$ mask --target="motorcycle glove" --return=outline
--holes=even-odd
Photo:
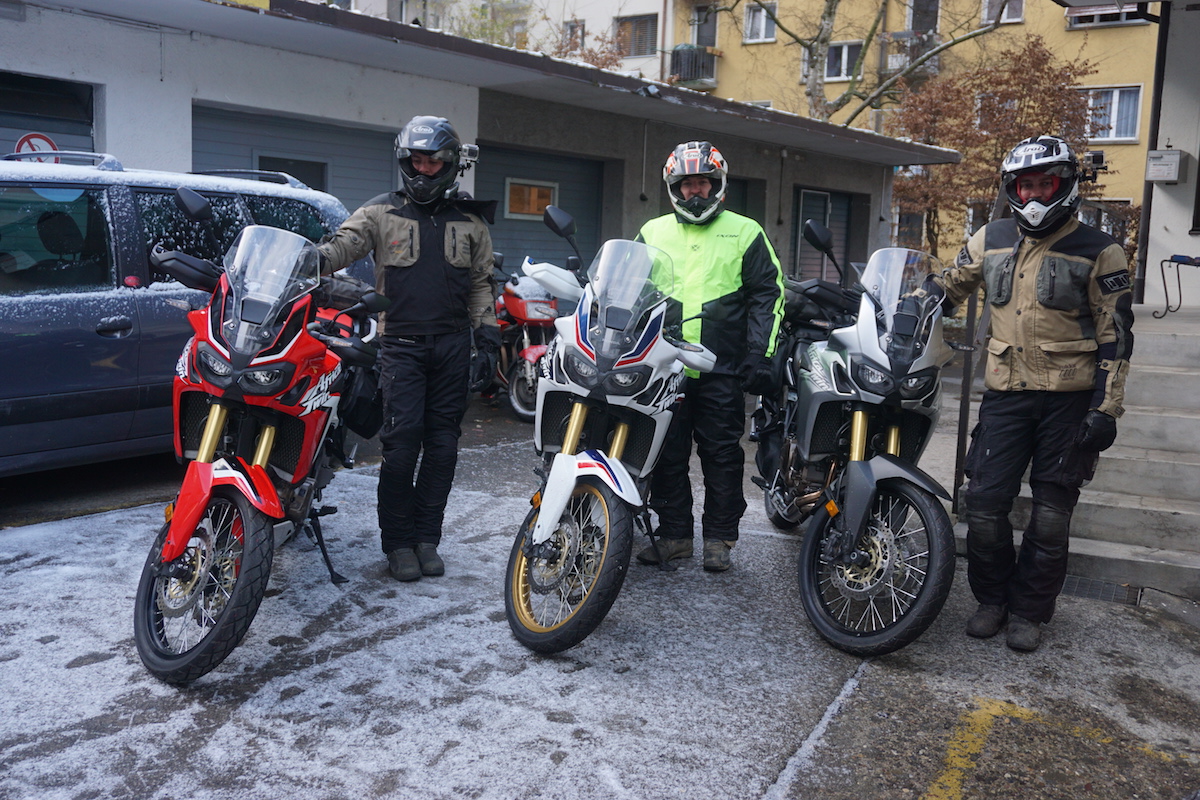
[[[495,380],[501,339],[498,326],[482,325],[472,332],[473,346],[471,357],[469,391],[474,392],[483,392],[491,387]]]
[[[747,394],[773,396],[775,390],[770,359],[760,353],[750,353],[739,369],[739,376],[743,389]]]
[[[494,354],[499,351],[501,344],[501,338],[499,328],[493,325],[481,325],[473,331],[475,347],[482,350],[487,350]]]
[[[1114,443],[1116,435],[1116,418],[1092,408],[1085,417],[1075,440],[1076,447],[1081,450],[1091,452],[1100,452],[1106,450]]]

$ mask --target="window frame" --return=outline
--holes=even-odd
[[[1090,6],[1071,7],[1064,9],[1067,30],[1087,30],[1095,28],[1146,25],[1150,24],[1149,20],[1139,16],[1127,16],[1138,14],[1136,10],[1129,7],[1123,7],[1115,3]],[[1108,20],[1097,19],[1084,22],[1079,21],[1086,17],[1100,17],[1117,15],[1118,19]],[[1082,13],[1086,10],[1090,10],[1090,14]]]
[[[1000,25],[1023,23],[1025,0],[1010,0],[1000,20]],[[992,8],[999,5],[1000,0],[982,0],[981,20],[982,24],[991,24],[994,20],[990,13]],[[1013,13],[1014,7],[1018,10]]]
[[[743,44],[772,43],[776,41],[775,32],[776,26],[774,20],[768,15],[764,6],[769,7],[772,14],[777,13],[777,2],[768,2],[761,5],[752,3],[746,6],[743,22]],[[762,36],[751,37],[752,29],[760,24],[758,19],[761,19]],[[770,30],[769,37],[767,33],[768,25]]]
[[[514,184],[524,186],[543,188],[547,187],[551,189],[550,205],[557,205],[559,194],[559,182],[548,181],[509,176],[505,178],[504,201],[504,210],[503,217],[507,219],[542,222],[543,218],[543,212],[529,214],[521,212],[515,212],[511,210],[511,191]]]
[[[586,20],[578,18],[573,18],[562,23],[562,39],[564,48],[569,52],[577,52],[586,48]],[[572,48],[572,41],[574,38],[574,45]]]
[[[641,14],[614,18],[614,26],[616,33],[615,39],[622,58],[647,58],[656,56],[658,52],[658,14]],[[628,39],[628,43],[631,49],[638,41],[637,28],[639,24],[645,24],[650,26],[649,35],[644,37],[649,46],[648,52],[624,52],[621,30],[623,25],[630,25],[630,35]]]
[[[1088,103],[1088,119],[1089,141],[1108,143],[1135,143],[1140,140],[1143,88],[1141,84],[1086,87],[1079,89],[1087,95]],[[1124,136],[1118,134],[1116,127],[1121,107],[1120,98],[1122,91],[1136,90],[1136,107],[1133,117],[1134,130],[1132,134]],[[1112,92],[1113,102],[1109,110],[1110,123],[1106,134],[1098,134],[1094,125],[1094,118],[1096,107],[1096,95],[1101,92]]]
[[[829,58],[827,53],[825,71],[825,78],[826,82],[835,81],[861,80],[863,76],[861,70],[858,75],[849,75],[848,70],[853,68],[862,52],[863,40],[850,40],[852,41],[834,42],[829,44],[831,54],[836,47],[842,51],[841,64],[841,73],[835,76],[829,74]],[[855,46],[860,49],[852,61],[849,57],[850,49]],[[807,72],[807,58],[802,62],[805,67],[804,72]]]

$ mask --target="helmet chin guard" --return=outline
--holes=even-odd
[[[473,165],[478,149],[473,145],[463,145],[459,136],[447,119],[433,116],[415,116],[405,126],[395,140],[395,152],[399,164],[404,193],[414,202],[421,205],[436,203],[455,195],[458,189],[457,176]],[[432,177],[416,171],[412,163],[413,152],[421,153],[443,162],[441,169]],[[463,157],[464,150],[468,150],[467,157]]]
[[[672,206],[681,219],[694,224],[704,224],[720,213],[727,186],[727,164],[720,151],[708,142],[693,141],[679,144],[668,158],[663,168],[663,177]],[[697,196],[684,200],[679,186],[686,177],[706,177],[712,185],[708,198]]]
[[[1001,168],[1002,188],[1018,226],[1025,235],[1038,236],[1049,234],[1061,227],[1073,214],[1080,202],[1078,162],[1069,144],[1063,139],[1052,136],[1038,136],[1021,141],[1006,157]],[[1017,190],[1018,178],[1030,174],[1044,174],[1059,178],[1058,186],[1048,201],[1036,197],[1022,202]]]

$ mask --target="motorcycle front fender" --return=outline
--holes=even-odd
[[[845,471],[846,487],[842,510],[846,515],[848,530],[861,534],[877,493],[878,484],[883,481],[894,479],[906,480],[919,488],[945,500],[951,500],[950,495],[937,481],[915,465],[888,454],[880,454],[867,461],[855,461],[848,464]]]
[[[610,459],[601,451],[589,450],[576,455],[558,453],[554,457],[546,485],[543,490],[537,518],[532,533],[531,544],[538,544],[547,541],[555,530],[577,483],[585,476],[597,476],[622,500],[636,508],[643,504],[633,480],[623,465],[619,461]]]
[[[540,344],[538,345],[532,345],[520,351],[519,356],[524,360],[530,363],[536,364],[539,359],[544,355],[548,348],[547,344]]]
[[[223,458],[211,463],[194,461],[189,463],[180,492],[175,502],[168,533],[163,546],[162,561],[166,564],[182,555],[216,488],[222,486],[232,486],[244,495],[254,507],[272,519],[278,519],[284,516],[281,504],[273,484],[263,467],[248,464],[239,457],[233,465]]]

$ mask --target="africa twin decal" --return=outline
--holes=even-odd
[[[192,349],[196,338],[193,335],[186,343],[176,365],[175,369],[176,375],[183,379],[187,379],[188,375],[188,366],[190,363]]]
[[[317,384],[310,388],[301,399],[299,404],[305,409],[298,416],[304,416],[319,408],[326,406],[330,403],[331,389],[341,374],[341,364],[337,364],[332,371],[321,377]]]

